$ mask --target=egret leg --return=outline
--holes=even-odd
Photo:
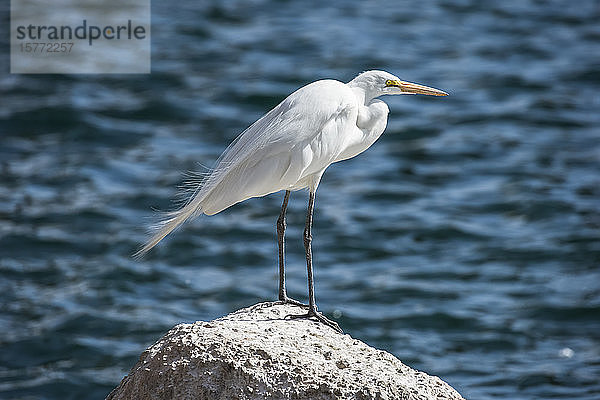
[[[306,305],[296,300],[289,298],[287,295],[285,283],[285,240],[286,218],[286,211],[290,195],[290,191],[286,190],[280,214],[277,220],[278,253],[279,265],[279,302],[283,304],[292,304],[304,307],[308,307]]]
[[[309,301],[309,308],[307,314],[295,315],[289,315],[288,318],[308,318],[313,317],[328,326],[341,333],[343,332],[337,323],[328,319],[321,313],[317,311],[314,292],[314,285],[312,261],[312,251],[311,247],[312,239],[312,225],[315,193],[311,191],[309,194],[309,200],[305,227],[303,236],[306,256],[307,266]]]

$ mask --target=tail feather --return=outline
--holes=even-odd
[[[228,173],[232,169],[233,164],[223,161],[218,162],[218,167],[205,173],[188,173],[188,177],[181,192],[182,197],[187,195],[189,199],[179,210],[165,213],[163,220],[156,224],[149,239],[138,251],[133,254],[133,258],[141,258],[171,232],[191,218],[207,212],[205,210],[209,207],[214,207],[209,200],[211,193],[215,190],[223,190],[222,183]],[[223,209],[228,207],[221,207],[219,211]]]
[[[155,231],[145,245],[132,255],[137,259],[142,257],[165,237],[179,226],[191,218],[202,213],[201,200],[197,197],[191,201],[179,210],[167,213],[165,219],[158,223],[155,228]]]

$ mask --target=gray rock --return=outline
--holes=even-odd
[[[143,352],[138,362],[106,399],[113,400],[178,399],[243,400],[266,399],[424,399],[465,399],[441,379],[412,369],[387,352],[375,349],[346,334],[340,334],[323,324],[307,319],[285,319],[286,315],[305,313],[304,309],[296,306],[261,303],[210,322],[177,325],[157,342]]]

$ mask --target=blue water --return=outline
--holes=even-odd
[[[217,215],[199,218],[174,234],[141,262],[129,256],[142,243],[154,209],[169,210],[183,172],[211,165],[223,149],[244,128],[298,87],[321,78],[352,79],[359,71],[376,68],[452,93],[447,99],[409,96],[386,98],[391,110],[387,131],[373,147],[359,157],[329,167],[317,192],[314,238],[316,294],[320,309],[335,317],[346,332],[378,348],[390,351],[410,366],[442,377],[469,399],[600,399],[600,7],[598,1],[514,1],[328,2],[224,1],[154,2],[152,13],[152,75],[8,75],[8,35],[1,36],[2,71],[0,82],[0,399],[103,399],[148,346],[176,323],[213,319],[237,309],[277,297],[275,225],[283,193],[241,203]],[[306,301],[305,268],[301,235],[307,198],[303,191],[292,194],[288,218],[288,285],[291,296]]]

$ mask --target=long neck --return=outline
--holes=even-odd
[[[360,103],[365,105],[369,105],[372,100],[377,97],[378,97],[376,94],[364,89],[363,85],[359,85],[355,84],[354,85],[352,81],[348,83],[348,86],[352,89]]]

